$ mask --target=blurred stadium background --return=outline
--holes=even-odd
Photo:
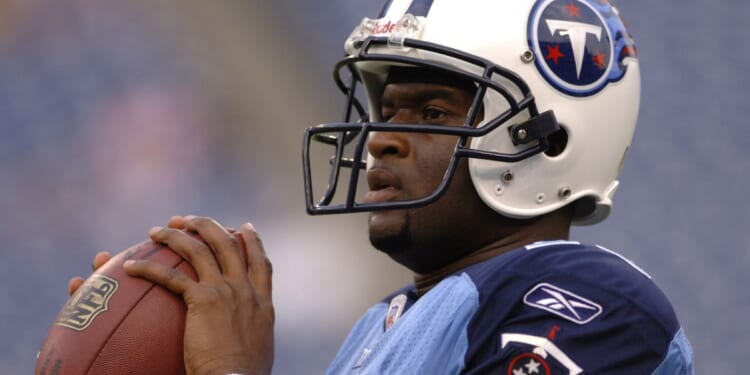
[[[211,215],[229,226],[252,220],[262,235],[275,268],[275,300],[278,313],[276,374],[322,373],[353,322],[367,306],[410,279],[410,275],[370,248],[365,233],[365,216],[311,218],[304,215],[300,154],[302,129],[319,122],[338,121],[343,104],[330,79],[331,65],[342,56],[342,42],[362,16],[374,16],[382,5],[380,0],[173,1],[0,0],[0,354],[0,374],[31,374],[35,356],[56,313],[65,300],[67,279],[74,275],[88,275],[91,258],[99,249],[118,251],[145,238],[150,226],[163,225],[171,214]],[[612,218],[600,226],[576,229],[573,237],[616,249],[650,272],[673,302],[695,349],[698,373],[738,373],[744,370],[748,348],[750,305],[746,286],[750,281],[750,209],[745,196],[750,173],[750,131],[746,123],[750,58],[747,43],[750,3],[726,0],[666,2],[619,0],[619,5],[635,37],[644,72],[642,110],[634,145],[626,163]]]

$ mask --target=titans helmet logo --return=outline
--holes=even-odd
[[[530,15],[528,26],[529,46],[536,56],[535,63],[537,68],[546,81],[565,94],[582,97],[593,95],[610,83],[618,81],[626,74],[627,66],[626,58],[636,58],[634,43],[616,9],[608,0],[538,0],[534,6]]]

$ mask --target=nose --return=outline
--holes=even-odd
[[[389,155],[401,158],[406,157],[410,151],[410,145],[406,133],[399,132],[380,131],[376,132],[370,132],[367,143],[367,150],[374,158],[379,159]]]
[[[378,131],[369,133],[367,144],[367,150],[372,157],[379,159],[389,155],[394,156],[399,158],[403,158],[409,155],[411,146],[409,139],[409,133],[390,131]],[[396,123],[399,121],[394,117],[388,123]]]

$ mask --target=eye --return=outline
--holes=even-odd
[[[435,121],[440,120],[446,117],[448,113],[445,111],[439,108],[433,107],[428,107],[424,109],[423,114],[423,119],[426,121]]]

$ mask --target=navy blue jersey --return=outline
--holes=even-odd
[[[354,327],[328,370],[329,374],[504,374],[513,375],[584,374],[693,374],[691,348],[670,304],[648,275],[623,257],[600,246],[589,246],[571,241],[552,241],[532,244],[468,267],[443,280],[427,293],[418,298],[413,286],[402,289],[370,308]]]

